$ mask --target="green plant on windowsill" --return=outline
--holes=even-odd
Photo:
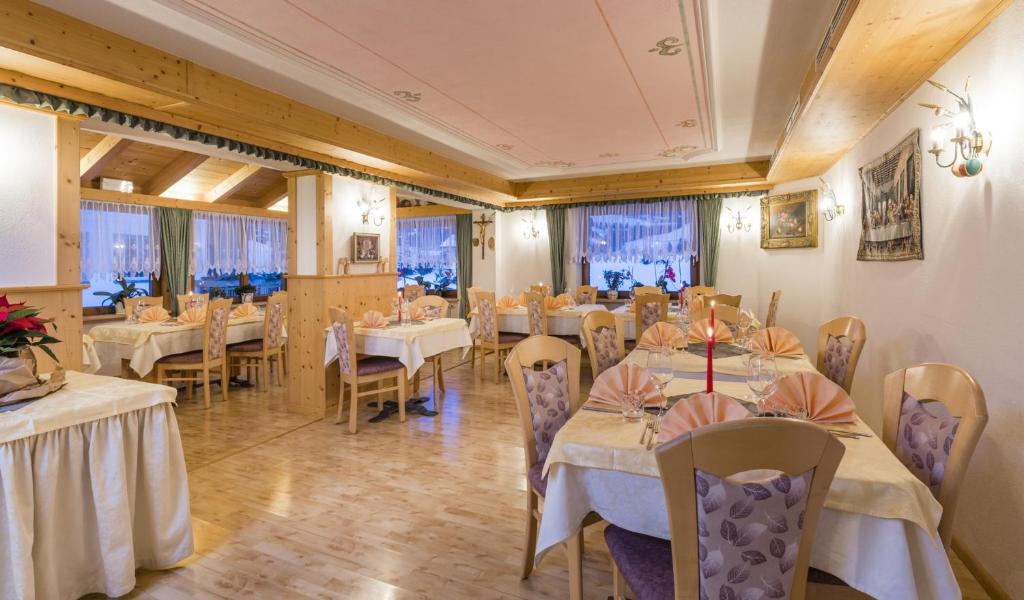
[[[216,299],[225,299],[230,297],[227,292],[224,288],[214,287],[216,288],[211,288],[209,292],[211,300]]]
[[[120,290],[113,292],[101,291],[93,292],[93,296],[105,297],[101,304],[104,306],[109,304],[119,310],[123,311],[124,307],[124,301],[129,298],[140,297],[146,294],[145,290],[138,289],[134,283],[130,283],[122,275],[114,281],[120,286]]]

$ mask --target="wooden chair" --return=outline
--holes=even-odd
[[[176,295],[178,310],[179,313],[186,311],[189,295],[187,294],[178,294]],[[193,300],[204,306],[208,305],[210,301],[210,295],[207,293],[202,293],[200,294],[194,294],[191,296]]]
[[[443,400],[446,390],[443,373],[442,355],[438,354],[424,358],[431,364],[432,376],[432,391],[436,410],[441,411],[443,407]],[[426,295],[416,299],[411,305],[425,310],[436,309],[438,318],[447,318],[451,305],[443,297],[434,295]]]
[[[405,401],[407,397],[407,388],[408,378],[405,366],[395,357],[367,356],[358,359],[355,349],[355,333],[352,318],[342,309],[333,306],[330,310],[331,328],[337,347],[340,379],[339,402],[336,423],[341,423],[345,401],[345,386],[348,385],[350,401],[349,430],[354,435],[357,431],[359,397],[376,394],[379,406],[383,409],[382,393],[396,390],[400,421],[406,422]],[[358,386],[372,383],[376,384],[373,389],[360,392]],[[395,385],[387,387],[380,387],[380,382],[395,379]]]
[[[125,313],[126,318],[130,318],[132,317],[137,306],[143,304],[150,306],[163,306],[163,298],[158,296],[141,296],[137,297],[124,299]]]
[[[228,299],[220,299],[211,302],[207,308],[203,331],[203,349],[165,356],[157,361],[157,384],[164,384],[178,382],[186,382],[186,394],[190,400],[192,396],[193,383],[202,381],[204,393],[204,407],[209,408],[211,404],[210,373],[219,368],[222,400],[228,402],[229,373],[226,344],[228,323],[230,316],[232,301]]]
[[[438,319],[448,317],[451,305],[447,300],[440,296],[434,295],[424,295],[411,302],[413,307],[427,310],[432,309],[436,309]]]
[[[576,300],[578,304],[596,304],[598,301],[598,290],[595,286],[583,285],[578,288],[576,294]]]
[[[421,285],[405,285],[403,291],[403,297],[406,302],[412,302],[422,297],[426,296],[425,286]]]
[[[229,367],[256,373],[262,391],[267,391],[271,373],[276,371],[277,385],[283,385],[283,374],[284,322],[286,307],[286,296],[278,294],[270,297],[266,302],[262,338],[228,345],[228,361]],[[274,369],[270,368],[273,360]]]
[[[716,308],[722,306],[730,306],[738,309],[741,305],[742,295],[714,294],[716,295],[706,295],[704,298],[705,306],[709,306],[711,301],[715,301]]]
[[[482,380],[484,374],[486,354],[490,353],[495,355],[495,383],[499,383],[501,379],[501,372],[502,354],[506,354],[518,343],[529,336],[523,334],[499,332],[498,327],[495,296],[493,292],[478,291],[477,295],[479,327],[474,344],[474,354],[471,360],[471,367],[473,369],[477,348],[480,352],[480,376]]]
[[[801,600],[805,598],[809,560],[816,529],[829,486],[845,450],[844,445],[818,425],[787,419],[746,419],[701,427],[661,446],[655,451],[667,505],[671,541],[634,533],[609,524],[604,533],[612,557],[614,598],[621,597],[623,580],[639,598],[672,598],[690,600],[706,597],[718,598],[721,585],[729,579],[734,598],[744,597],[745,588],[762,586],[765,575],[785,588],[778,597]],[[705,577],[700,569],[699,526],[706,527],[717,540],[728,522],[739,535],[751,535],[751,543],[738,546],[724,542],[713,547],[723,554],[724,568]],[[761,469],[780,471],[789,478],[783,481],[781,474],[761,483],[756,509],[732,514],[737,502],[747,502],[748,493],[731,476]],[[787,548],[795,544],[795,557],[772,554],[755,565],[744,560],[740,552],[765,545],[765,538],[777,538]],[[779,493],[779,487],[795,486],[798,479],[805,482],[806,495],[792,503],[788,493]],[[721,484],[724,497],[720,507],[699,501],[699,497]],[[787,528],[773,521],[771,531],[766,526],[766,513],[786,518]],[[748,577],[732,579],[734,567],[742,565]],[[803,510],[803,530],[795,526]],[[793,562],[786,570],[779,567],[784,560]]]
[[[270,298],[280,297],[284,305],[284,317],[282,323],[283,329],[287,332],[288,321],[287,316],[287,290],[278,290],[271,294]],[[285,337],[281,350],[281,359],[282,370],[286,375],[288,370],[287,353],[287,334]]]
[[[470,311],[476,311],[478,304],[476,296],[477,292],[485,291],[481,288],[475,287],[469,287],[466,291],[469,304]]]
[[[866,342],[866,329],[863,321],[855,317],[850,316],[837,318],[824,324],[819,328],[817,362],[817,370],[850,393],[854,376],[861,352]]]
[[[952,365],[936,363],[925,363],[897,371],[888,375],[884,381],[883,420],[883,441],[902,460],[909,463],[909,457],[903,454],[911,449],[903,447],[905,428],[910,422],[903,410],[905,394],[931,410],[920,414],[929,420],[937,418],[934,413],[948,412],[949,417],[960,422],[955,434],[947,434],[952,443],[947,449],[944,445],[938,449],[939,461],[944,460],[944,472],[931,487],[943,508],[939,529],[939,533],[945,547],[949,550],[958,501],[967,467],[988,420],[987,405],[983,390],[970,374],[961,368]],[[933,406],[942,405],[942,409]]]
[[[606,311],[591,311],[584,316],[581,326],[582,333],[588,353],[593,379],[605,370],[621,362],[625,357],[625,345],[623,328],[619,327],[617,318],[613,313]]]
[[[658,295],[663,294],[663,290],[661,288],[654,286],[638,286],[633,289],[634,298],[644,295]]]
[[[655,293],[657,294],[645,294],[636,296],[634,302],[633,307],[635,318],[635,326],[636,338],[639,339],[642,333],[659,321],[668,321],[669,294]]]
[[[729,324],[734,324],[738,321],[740,312],[737,307],[728,305],[716,305],[715,310],[715,316],[716,320],[720,320]],[[689,313],[690,322],[696,322],[710,317],[710,307],[707,306],[699,311],[694,311]]]
[[[529,336],[548,335],[548,317],[543,294],[531,291],[524,293],[525,305],[527,313],[527,319]]]
[[[765,328],[776,326],[776,323],[778,307],[781,296],[781,290],[774,290],[772,295],[764,325]]]
[[[542,471],[550,444],[539,443],[534,431],[534,419],[556,419],[559,428],[580,408],[580,351],[567,342],[547,336],[535,336],[522,341],[507,357],[505,366],[511,385],[520,420],[527,474],[526,505],[526,539],[520,576],[525,579],[532,573],[539,525],[547,482]],[[579,533],[566,542],[569,561],[570,589],[580,589],[582,580],[582,561],[583,527],[600,521],[600,517],[592,512],[584,521]],[[557,392],[549,388],[541,398],[531,398],[528,389],[537,389],[537,382],[554,369],[564,370],[564,386]],[[541,404],[552,393],[566,398],[565,412],[558,412],[557,405],[545,407]],[[551,364],[545,373],[533,370],[538,363]],[[534,385],[527,385],[527,377],[534,379]]]
[[[692,286],[685,289],[684,297],[688,305],[694,297],[701,296],[709,296],[715,294],[715,288],[704,286]]]

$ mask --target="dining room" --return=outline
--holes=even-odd
[[[0,599],[154,598],[893,599],[1024,598],[1021,452],[1014,440],[1024,415],[1017,405],[1020,316],[1021,180],[1024,3],[1020,0],[575,0],[519,3],[273,0],[0,0],[0,425]]]

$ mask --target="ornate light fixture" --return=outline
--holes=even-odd
[[[749,206],[742,211],[734,211],[730,208],[726,207],[728,211],[735,216],[734,222],[732,219],[727,223],[727,229],[730,233],[737,232],[750,232],[752,228],[752,224],[749,220],[744,223],[743,215],[749,211],[751,207]]]
[[[943,168],[949,167],[956,177],[971,177],[981,172],[983,167],[983,157],[988,157],[991,146],[991,133],[982,132],[977,129],[973,104],[969,92],[969,77],[964,86],[963,95],[957,94],[941,83],[929,80],[929,84],[953,96],[957,101],[957,107],[953,110],[947,109],[937,104],[927,103],[918,103],[923,107],[933,111],[936,116],[950,119],[932,129],[932,145],[928,152],[934,155],[937,165]],[[947,140],[953,143],[953,159],[947,164],[942,164],[939,157],[945,150],[943,146]]]
[[[826,221],[831,221],[845,213],[845,206],[839,203],[836,193],[830,185],[823,178],[819,177],[822,185],[822,212]]]
[[[360,203],[365,207],[362,213],[362,224],[366,225],[371,224],[378,227],[382,225],[386,219],[385,215],[379,214],[378,207],[387,201],[383,198],[375,200],[361,200]]]
[[[522,232],[523,238],[527,240],[531,239],[535,239],[539,237],[541,231],[537,228],[536,221],[537,211],[531,211],[531,219],[522,218],[523,226]]]

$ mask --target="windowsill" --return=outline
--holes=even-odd
[[[101,313],[103,314],[83,315],[83,322],[98,322],[118,320],[123,320],[127,317],[123,314],[109,313]]]

